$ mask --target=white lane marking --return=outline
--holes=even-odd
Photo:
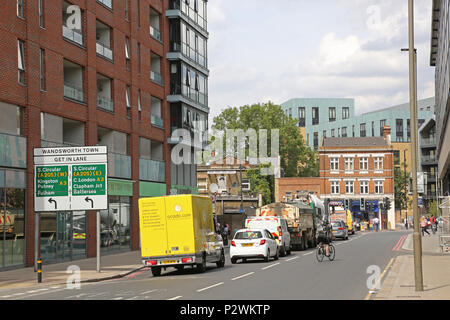
[[[65,290],[65,289],[54,290],[49,292],[47,292],[35,293],[36,292],[47,290],[50,290],[48,289],[41,289],[37,290],[31,290],[31,291],[36,294],[28,294],[30,293],[29,291],[25,293],[29,293],[23,297],[19,297],[22,298],[27,299],[27,298],[40,295],[47,294],[53,294],[57,292]]]
[[[57,289],[61,287],[59,286],[53,286],[49,288],[53,289]]]
[[[125,299],[128,300],[134,300],[138,298],[138,296],[136,296],[131,298]]]
[[[183,296],[177,296],[172,298],[166,299],[169,300],[176,300],[182,297]]]
[[[310,252],[308,253],[302,255],[304,256],[309,255],[313,253],[314,252]]]
[[[18,293],[12,294],[12,296],[16,296],[23,295],[26,293],[21,292],[23,293]]]
[[[285,260],[287,261],[291,261],[300,257],[296,256],[295,257]]]
[[[1,298],[8,298],[13,296],[11,295],[4,295],[6,296],[1,296]]]
[[[111,299],[113,300],[121,300],[124,298],[122,297],[118,297],[116,298]]]
[[[201,292],[208,289],[218,286],[222,285],[223,284],[225,283],[223,282],[221,282],[216,284],[200,289],[196,290],[197,292]]]
[[[251,272],[231,279],[232,281],[240,279],[253,274],[256,272]]]
[[[146,291],[141,293],[142,295],[154,292],[158,290],[159,289],[154,289],[152,290]]]
[[[274,264],[273,264],[263,268],[260,269],[265,270],[280,264],[279,262]]]
[[[79,298],[88,294],[89,293],[82,293],[80,294],[79,294],[71,296],[66,297],[65,299],[78,298]]]

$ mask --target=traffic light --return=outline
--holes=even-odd
[[[391,203],[388,197],[385,197],[384,200],[384,209],[387,211],[391,209]]]
[[[360,198],[360,209],[361,211],[365,211],[365,200],[364,198]]]
[[[345,210],[349,210],[349,199],[345,199],[344,202],[344,206]]]

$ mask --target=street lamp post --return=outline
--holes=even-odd
[[[414,0],[408,0],[408,7],[409,45],[409,72],[410,94],[411,133],[412,151],[411,149],[412,170],[413,206],[414,228],[413,238],[414,250],[415,287],[415,291],[423,291],[422,255],[422,249],[420,227],[420,220],[418,208],[417,177],[417,150],[418,146],[417,141],[418,130],[417,126],[417,55],[414,43]]]

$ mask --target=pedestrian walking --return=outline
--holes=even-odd
[[[424,217],[422,217],[421,221],[422,235],[423,237],[425,232],[429,235],[430,235],[430,234],[427,229],[428,223],[427,219]]]
[[[405,229],[408,230],[408,220],[409,219],[405,218]]]
[[[373,219],[375,230],[377,233],[379,230],[379,221],[378,217],[376,217]]]
[[[229,230],[228,225],[227,223],[223,229],[223,239],[225,247],[227,244],[228,246],[228,236]]]

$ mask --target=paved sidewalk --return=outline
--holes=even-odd
[[[42,279],[42,283],[38,284],[37,279],[37,275],[33,267],[29,268],[24,268],[0,272],[0,289],[17,288],[34,286],[38,285],[59,284],[65,284],[69,275],[73,273],[67,273],[68,266],[78,266],[80,269],[81,282],[90,282],[122,277],[144,267],[141,261],[140,250],[103,256],[100,259],[101,264],[101,272],[97,273],[97,258],[92,258],[72,261],[63,263],[43,265]]]
[[[439,234],[422,236],[422,263],[424,291],[420,292],[415,292],[414,264],[412,232],[410,233],[401,248],[408,254],[398,256],[390,268],[381,288],[374,297],[374,300],[450,300],[450,254],[446,253],[441,253],[439,246]]]

